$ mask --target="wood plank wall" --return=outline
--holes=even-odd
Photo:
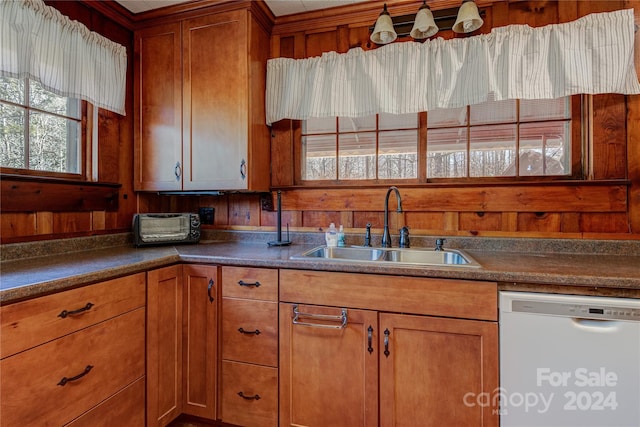
[[[640,96],[601,95],[593,98],[592,179],[588,182],[515,186],[496,185],[454,186],[415,186],[401,189],[405,213],[391,215],[392,230],[408,224],[414,234],[466,235],[525,237],[640,239]],[[117,211],[32,210],[24,212],[0,212],[0,238],[3,243],[128,231],[134,212],[197,212],[199,207],[215,207],[215,228],[274,230],[275,212],[263,209],[264,194],[228,194],[216,197],[166,196],[133,192],[133,89],[128,87],[127,116],[123,117],[100,110],[99,153],[101,180],[121,184]],[[359,232],[370,221],[376,231],[382,228],[385,188],[300,189],[293,186],[293,161],[291,122],[281,121],[272,128],[272,186],[283,190],[283,221],[294,229],[315,230],[334,222]],[[378,15],[383,2],[375,1],[342,8],[335,16],[325,12],[316,12],[277,19],[271,39],[272,56],[309,57],[331,50],[344,51],[356,46],[368,48],[369,27]],[[635,8],[636,23],[640,23],[640,0],[573,1],[478,1],[487,11],[483,33],[493,26],[521,23],[537,26],[570,21],[592,12]],[[46,1],[63,13],[127,47],[132,53],[132,28],[115,21],[80,2]],[[387,1],[393,14],[414,14],[418,1]],[[458,0],[434,0],[429,2],[433,10],[459,6]],[[636,33],[636,68],[640,71],[640,33]]]

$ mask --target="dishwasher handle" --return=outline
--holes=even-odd
[[[616,320],[582,318],[576,317],[571,318],[573,326],[582,330],[589,331],[605,333],[613,333],[618,331],[621,322]]]
[[[347,323],[347,309],[342,307],[340,315],[329,315],[299,312],[298,304],[293,304],[293,314],[294,316],[292,322],[295,325],[323,328],[336,329],[342,329],[346,327]],[[341,322],[338,324],[316,323],[300,320],[301,317],[318,320],[325,322],[327,321],[332,322]]]

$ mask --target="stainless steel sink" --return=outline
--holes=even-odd
[[[387,255],[384,249],[359,247],[335,247],[321,246],[303,253],[299,256],[291,257],[297,259],[316,258],[351,261],[378,261]]]
[[[456,250],[446,250],[438,251],[430,249],[416,248],[388,248],[350,247],[334,247],[320,246],[294,256],[290,259],[301,260],[326,260],[342,262],[352,262],[381,263],[393,265],[428,266],[456,266],[479,267],[478,263],[466,253]]]

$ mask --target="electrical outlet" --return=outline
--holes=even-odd
[[[204,225],[213,225],[214,223],[214,215],[215,209],[212,207],[200,207],[199,210],[200,222]]]

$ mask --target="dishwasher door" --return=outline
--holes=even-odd
[[[501,427],[532,427],[536,426],[587,427],[640,426],[640,299],[571,296],[518,292],[500,292],[500,388],[491,398],[500,400]]]

